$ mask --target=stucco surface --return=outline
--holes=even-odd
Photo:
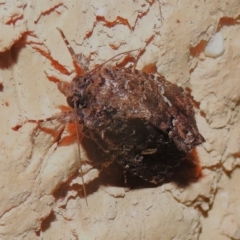
[[[239,34],[240,28],[239,23],[240,9],[238,0],[201,2],[187,0],[177,1],[127,1],[61,1],[57,0],[31,1],[1,1],[0,8],[0,120],[0,187],[1,191],[0,212],[0,239],[181,239],[221,239],[240,239],[240,214],[239,210],[240,198],[238,189],[240,156],[240,115],[239,111],[240,91],[240,72],[239,63],[240,53]],[[166,184],[155,188],[128,189],[112,184],[98,184],[99,172],[86,163],[83,168],[88,195],[88,207],[83,197],[81,176],[78,174],[79,166],[74,128],[56,120],[45,120],[61,112],[66,103],[65,98],[56,87],[56,79],[63,81],[71,81],[75,75],[71,57],[56,27],[61,28],[67,37],[75,52],[83,53],[91,59],[90,68],[107,60],[118,53],[138,48],[146,49],[137,62],[137,69],[152,69],[172,82],[189,89],[194,100],[197,123],[200,131],[207,141],[195,150],[203,171],[200,179],[186,187],[180,187],[173,183]],[[87,154],[82,147],[82,158],[87,161]]]

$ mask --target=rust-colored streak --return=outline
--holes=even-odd
[[[9,25],[13,24],[14,25],[18,20],[22,20],[23,19],[23,15],[18,16],[20,15],[15,15],[17,16],[13,16],[10,18],[11,19],[7,21],[6,24]]]
[[[218,31],[224,26],[229,26],[239,24],[239,21],[238,21],[240,17],[240,14],[237,18],[233,18],[225,16],[221,18],[220,18],[217,30]]]
[[[98,22],[94,22],[93,26],[91,31],[88,31],[85,35],[86,39],[87,38],[91,37],[93,33],[93,29],[94,29],[97,23]]]
[[[109,44],[109,46],[114,50],[116,50],[120,47],[115,45],[116,44]]]
[[[41,16],[49,15],[52,11],[53,12],[58,8],[64,4],[62,3],[60,3],[47,10],[43,12],[39,15],[38,19],[34,21],[35,24],[38,23],[39,19],[40,21]]]
[[[192,90],[188,87],[186,87],[185,90],[188,94],[189,98],[191,98],[192,103],[193,105],[196,109],[200,109],[200,102],[198,102],[195,100],[194,99],[191,93],[192,93]]]
[[[93,32],[94,31],[88,31],[85,36],[87,38],[91,37],[91,36]]]
[[[68,135],[70,136],[66,136],[62,138],[58,145],[58,146],[62,147],[60,146],[68,146],[72,144],[76,141],[76,135]]]
[[[238,153],[234,153],[233,156],[236,158],[240,158],[240,152],[236,152]]]
[[[72,111],[72,108],[68,106],[60,105],[57,107],[63,112],[67,112]]]
[[[193,104],[195,108],[199,109],[200,107],[200,103],[192,99]]]
[[[206,113],[205,113],[202,111],[200,111],[200,115],[204,118],[206,118]]]
[[[76,128],[75,123],[69,123],[67,126],[67,130],[69,134],[68,136],[63,137],[59,143],[59,146],[68,146],[74,143],[75,141],[76,143],[77,136],[76,132]]]
[[[32,45],[38,45],[42,46],[43,44],[42,43],[30,40],[26,40],[25,43],[25,44]],[[34,37],[36,37],[35,35]]]
[[[63,3],[59,3],[59,4],[41,13],[41,15],[47,15],[54,11],[59,7],[63,5]]]
[[[195,46],[190,48],[190,54],[194,57],[198,57],[204,50],[206,46],[207,42],[206,40],[202,40]]]
[[[23,126],[21,125],[17,125],[13,127],[12,126],[12,130],[17,131]]]
[[[74,66],[75,70],[76,76],[83,76],[84,74],[84,70],[79,66],[77,62],[73,61]]]
[[[138,14],[138,18],[140,19],[147,15],[148,11],[143,12]]]
[[[117,22],[121,22],[120,23],[129,27],[130,30],[131,28],[131,27],[127,19],[121,18],[123,17],[118,16],[117,18]]]
[[[61,81],[53,76],[49,76],[47,75],[48,80],[52,82],[57,83]]]
[[[58,70],[62,73],[66,75],[69,75],[70,74],[68,70],[59,63],[59,62],[52,58],[51,54],[37,47],[32,46],[34,47],[32,48],[38,51],[38,52],[49,60],[50,60],[52,66]]]
[[[47,134],[51,135],[53,137],[54,141],[55,142],[59,141],[59,137],[60,138],[62,133],[64,129],[64,127],[62,127],[60,131],[56,131],[53,129],[45,127],[43,127],[39,125],[40,126],[38,126],[40,130]]]
[[[186,87],[185,89],[191,96],[192,90],[192,89],[188,87]]]
[[[151,5],[156,1],[154,0],[147,0],[147,2]]]
[[[69,123],[67,127],[67,130],[71,135],[76,136],[76,126],[74,121],[73,123]],[[80,129],[79,131],[80,143],[81,141],[81,140],[83,136],[82,132],[81,131]]]
[[[135,58],[133,56],[129,55],[125,56],[123,60],[119,63],[116,64],[117,67],[121,68],[127,65],[128,63],[133,62],[134,62]]]
[[[105,17],[101,16],[98,16],[96,17],[97,21],[102,22],[104,22],[105,26],[109,27],[109,28],[114,26],[118,24],[120,24],[125,25],[129,27],[129,29],[133,29],[132,28],[129,23],[127,19],[121,18],[123,17],[117,16],[117,18],[113,21],[111,22],[106,20]]]
[[[67,131],[72,135],[76,135],[76,128],[75,123],[69,123],[67,127]]]
[[[144,53],[146,51],[146,47],[151,43],[154,38],[154,35],[153,35],[150,37],[146,40],[145,39],[145,43],[146,43],[144,48],[143,48],[139,51],[138,55],[135,60],[135,65],[134,65],[136,68],[136,64],[137,62]]]
[[[156,64],[154,63],[152,63],[147,65],[141,70],[144,72],[151,74],[153,74],[157,72]]]
[[[146,40],[145,39],[146,45],[146,46],[150,44],[154,38],[154,35],[151,36],[151,37]]]

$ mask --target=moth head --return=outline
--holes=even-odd
[[[87,97],[85,94],[85,90],[88,84],[87,83],[85,80],[85,78],[80,76],[76,76],[71,83],[62,83],[58,85],[59,90],[68,98],[66,99],[68,104],[71,108],[74,108],[75,102],[77,108],[82,108],[86,107],[87,101]]]

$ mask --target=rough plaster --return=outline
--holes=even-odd
[[[0,1],[1,24],[0,39],[0,96],[1,130],[0,181],[1,194],[0,209],[0,239],[183,239],[221,239],[240,239],[240,230],[239,193],[238,189],[240,156],[240,125],[239,121],[240,77],[239,61],[240,53],[239,34],[240,28],[239,23],[240,9],[238,0],[201,2],[187,0],[177,1],[58,1]],[[62,29],[76,52],[85,54],[91,58],[91,66],[100,63],[121,52],[138,48],[145,48],[145,52],[138,61],[137,68],[141,69],[147,66],[153,66],[170,81],[191,89],[191,94],[196,103],[196,117],[199,128],[206,141],[197,151],[202,169],[202,177],[196,182],[185,188],[181,188],[172,183],[155,188],[148,188],[129,191],[121,187],[101,185],[88,195],[88,208],[82,195],[82,183],[78,171],[79,166],[74,131],[57,120],[36,122],[53,116],[61,111],[60,106],[66,105],[65,98],[58,90],[54,81],[58,79],[70,82],[74,75],[74,69],[71,58],[58,32],[57,27]],[[84,165],[85,182],[98,181],[99,172],[88,165]],[[214,46],[216,36],[221,39],[220,51],[214,52],[219,49],[219,42]],[[83,150],[82,159],[87,158]]]

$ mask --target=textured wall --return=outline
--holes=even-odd
[[[239,103],[240,99],[240,69],[239,18],[240,14],[239,1],[233,0],[227,2],[222,0],[205,2],[185,0],[179,1],[143,1],[116,1],[61,1],[57,0],[33,1],[1,1],[0,8],[1,23],[0,40],[0,99],[1,127],[0,184],[1,191],[0,212],[0,239],[175,239],[216,239],[220,240],[240,239],[239,185],[240,141]],[[148,188],[126,191],[123,187],[109,186],[98,184],[99,172],[88,165],[84,166],[85,180],[88,184],[88,208],[82,195],[81,179],[77,173],[79,166],[74,130],[55,120],[38,123],[34,120],[45,119],[59,113],[65,104],[65,98],[56,87],[56,79],[70,81],[74,76],[74,69],[70,55],[56,27],[62,29],[76,52],[85,54],[91,58],[91,66],[100,63],[121,52],[138,48],[146,48],[138,62],[137,69],[155,69],[170,81],[182,86],[191,89],[191,94],[196,103],[196,117],[199,128],[207,142],[196,149],[202,169],[202,177],[196,182],[185,188],[177,187],[173,182],[156,188]]]

